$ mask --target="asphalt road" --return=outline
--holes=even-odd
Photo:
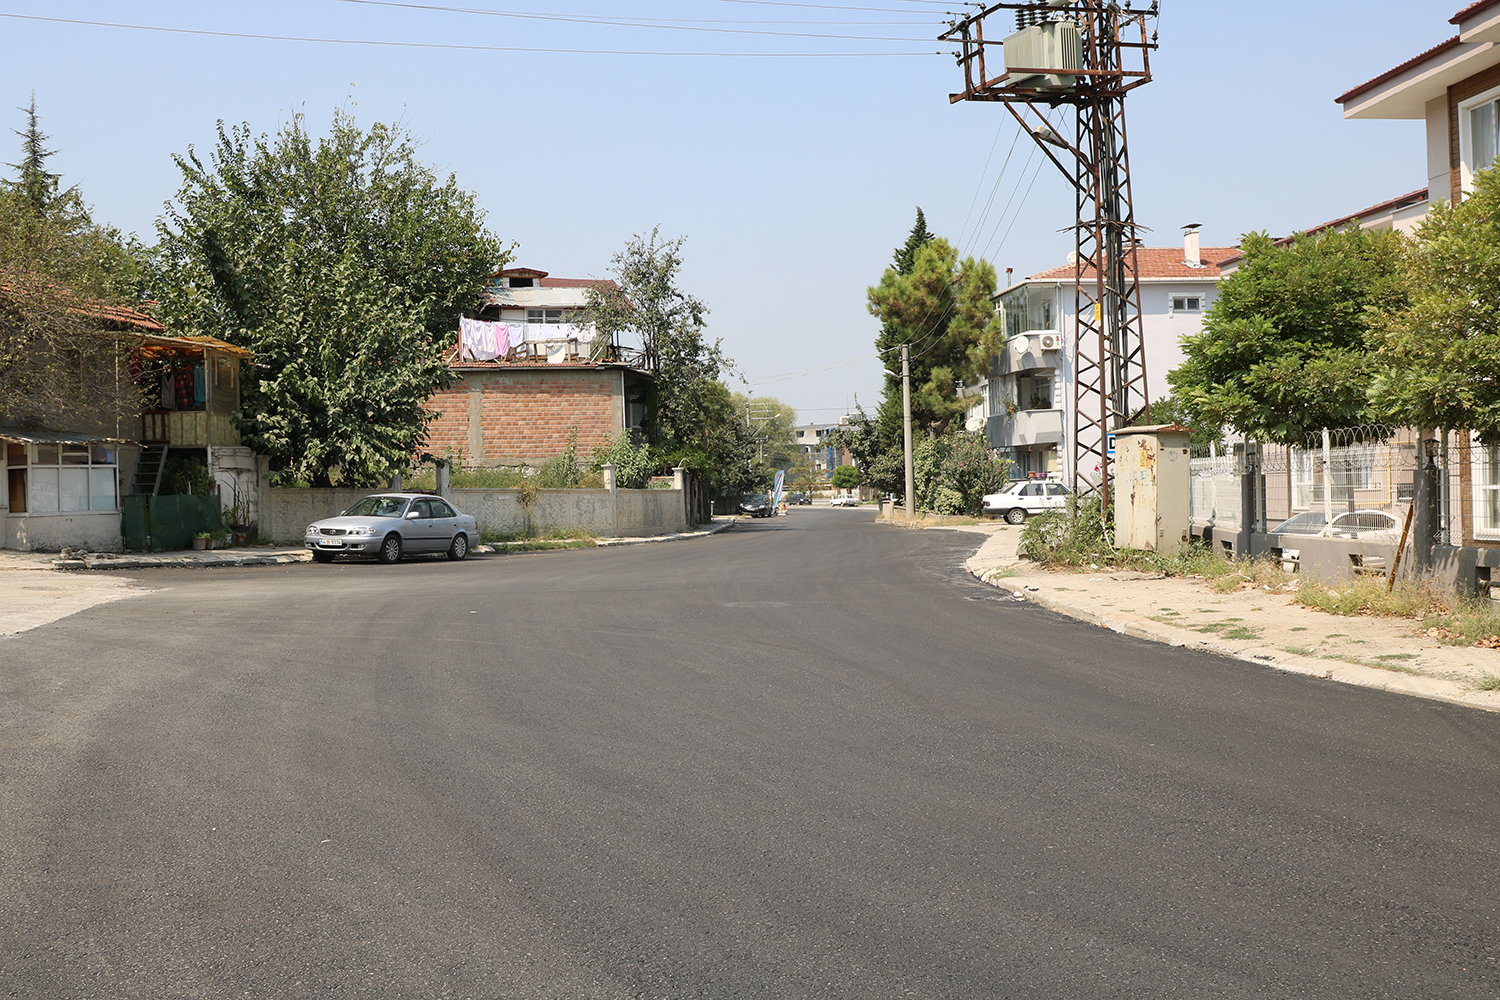
[[[1138,641],[1054,615],[967,580],[959,568],[978,536],[877,526],[868,511],[797,510],[702,541],[434,562],[151,572],[153,594],[97,607],[0,643],[0,996],[33,998],[324,997],[628,998],[1500,997],[1500,716],[1333,684]]]

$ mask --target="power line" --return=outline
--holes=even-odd
[[[343,3],[481,15],[526,20],[536,20],[578,24],[731,34],[840,40],[879,41],[930,42],[929,38],[897,38],[875,35],[847,35],[807,32],[773,31],[758,29],[710,27],[689,23],[641,23],[652,21],[665,21],[669,19],[634,19],[602,18],[583,15],[557,14],[523,11],[507,11],[471,8],[461,8],[401,2],[397,0],[334,0]]]
[[[62,18],[0,12],[0,17],[32,21],[213,37],[345,45],[357,45],[444,50],[597,55],[754,58],[839,58],[862,57],[926,56],[942,54],[934,52],[721,52],[588,49],[532,46],[503,46],[362,39],[328,38],[278,35],[198,29]]]
[[[930,24],[930,20],[914,21],[855,21],[843,20],[815,21],[779,19],[775,20],[641,17],[618,15],[605,18],[590,15],[498,10],[483,8],[461,7],[390,0],[332,0],[338,2],[402,9],[486,16],[644,27],[674,27],[688,25],[713,24],[849,25],[870,26],[913,26]],[[920,11],[892,11],[891,13],[916,14]]]

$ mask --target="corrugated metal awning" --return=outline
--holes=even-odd
[[[173,337],[158,335],[146,335],[140,338],[140,349],[142,354],[149,357],[159,354],[179,354],[184,353],[201,355],[206,349],[244,359],[253,358],[252,352],[219,339],[207,336]]]
[[[26,430],[0,427],[0,439],[11,440],[32,444],[83,444],[114,443],[124,440],[79,432]]]

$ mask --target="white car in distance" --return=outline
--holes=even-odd
[[[1010,484],[1007,488],[996,493],[985,495],[982,499],[984,511],[990,514],[1000,514],[1009,524],[1022,524],[1028,516],[1065,506],[1071,491],[1061,483],[1043,480],[1019,480]]]

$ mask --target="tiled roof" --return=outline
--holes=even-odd
[[[1487,9],[1500,4],[1500,0],[1479,0],[1461,10],[1450,19],[1450,23],[1459,24],[1464,20]]]
[[[1413,67],[1460,44],[1460,36],[1456,35],[1451,38],[1429,49],[1376,77],[1354,88],[1335,98],[1335,103],[1343,104],[1380,85],[1398,76]],[[1500,2],[1500,0],[1484,0],[1485,4]],[[1480,4],[1475,4],[1474,9],[1480,9]]]
[[[610,279],[595,279],[559,278],[541,277],[540,282],[540,288],[584,288],[600,286],[616,287],[616,283]]]
[[[1203,266],[1194,269],[1185,262],[1184,247],[1179,246],[1167,248],[1137,247],[1138,278],[1143,279],[1182,278],[1187,279],[1217,279],[1220,263],[1239,254],[1238,247],[1201,247],[1200,256]],[[1072,280],[1075,274],[1075,264],[1066,264],[1029,276],[1028,280]]]

